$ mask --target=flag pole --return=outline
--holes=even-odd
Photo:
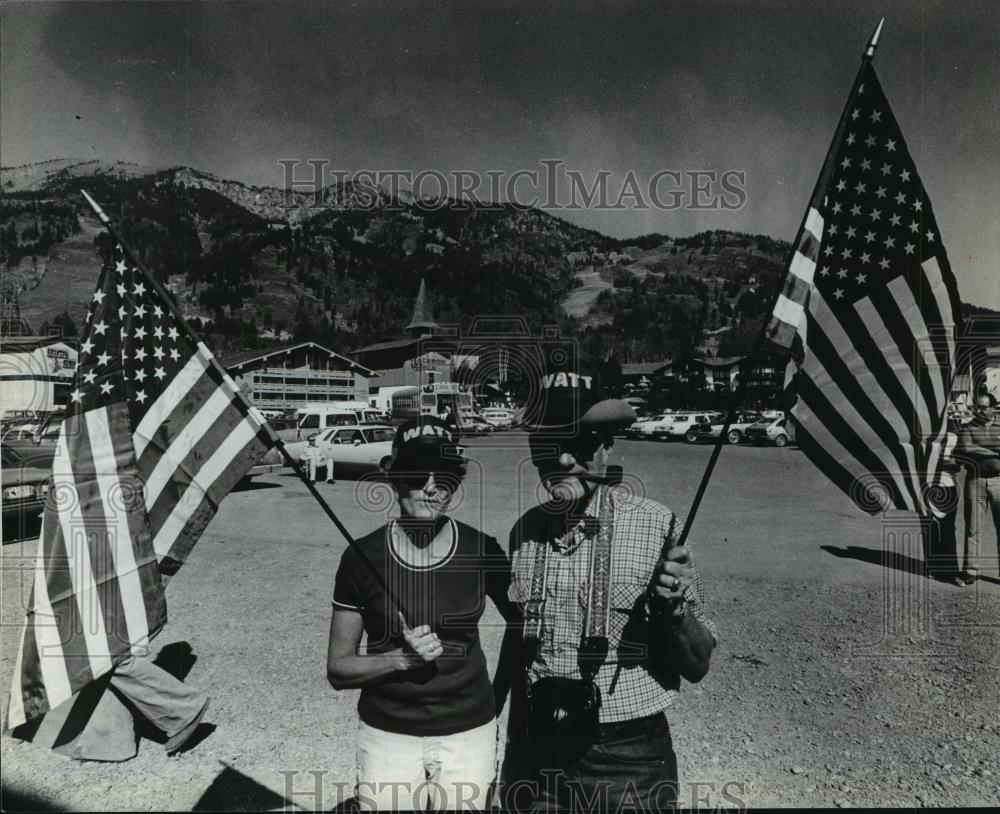
[[[786,282],[790,265],[789,261],[773,292],[768,309],[764,313],[760,330],[750,353],[741,360],[739,380],[728,411],[686,518],[685,523],[677,543],[678,547],[684,545],[688,536],[726,439],[730,427],[746,390],[746,380],[752,364],[760,355],[767,337],[767,332],[770,320]],[[828,179],[831,160],[843,135],[849,108],[858,90],[865,67],[874,58],[885,20],[883,16],[870,37],[862,58],[862,63],[848,96],[833,137],[826,153],[820,174],[815,183],[809,202],[814,201]],[[807,206],[795,238],[801,235],[806,225],[810,208]],[[791,250],[793,257],[796,249],[794,245]]]
[[[297,461],[293,459],[267,420],[235,385],[234,390],[243,405],[257,419],[268,435],[268,442],[278,449],[284,460],[304,484],[328,517],[359,556],[399,613],[404,611],[399,599],[364,551],[358,546],[357,542],[307,476]],[[100,221],[134,267],[138,269],[148,283],[154,288],[173,316],[196,343],[207,351],[207,347],[185,318],[175,306],[169,294],[151,272],[140,262],[126,242],[118,235],[109,218],[102,208],[85,190],[81,189],[81,193]],[[232,380],[209,351],[208,356],[211,363],[227,380]]]

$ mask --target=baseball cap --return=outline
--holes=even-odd
[[[521,425],[530,432],[572,433],[582,431],[612,431],[629,426],[635,421],[635,413],[632,407],[620,399],[608,398],[601,381],[599,373],[593,368],[583,367],[574,370],[568,366],[552,368],[540,378],[535,391],[529,399],[520,418]]]
[[[457,474],[464,474],[464,448],[459,445],[459,435],[456,430],[435,416],[423,415],[418,418],[409,420],[398,427],[391,448],[391,460],[387,470],[390,475],[442,472]]]

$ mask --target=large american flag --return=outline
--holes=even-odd
[[[141,650],[166,622],[165,579],[180,566],[226,494],[272,444],[273,433],[204,346],[189,331],[155,281],[133,263],[121,246],[109,242],[80,351],[79,365],[53,463],[52,482],[44,512],[28,611],[13,680],[7,723],[11,729],[56,707],[131,653]]]
[[[928,499],[940,481],[941,452],[946,439],[946,412],[955,361],[955,325],[961,302],[927,194],[870,61],[864,61],[796,243],[785,284],[769,324],[769,336],[776,344],[793,349],[786,382],[797,397],[791,412],[799,444],[810,459],[861,508],[872,513],[892,508],[929,513]]]

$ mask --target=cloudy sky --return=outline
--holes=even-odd
[[[560,161],[556,192],[565,200],[567,169],[588,183],[605,171],[611,203],[630,172],[643,187],[661,171],[660,198],[682,203],[677,209],[642,208],[630,197],[621,209],[591,207],[558,213],[577,223],[621,237],[656,231],[678,236],[718,227],[793,239],[869,35],[881,15],[888,18],[875,64],[937,213],[963,299],[1000,309],[1000,59],[1000,4],[992,0],[829,2],[770,0],[538,3],[537,2],[140,2],[120,3],[6,2],[0,8],[0,163],[7,166],[60,157],[126,160],[157,166],[181,164],[252,184],[283,185],[282,160],[325,160],[329,169],[495,173],[504,187],[518,170],[544,173],[544,161]],[[726,174],[745,194],[723,198],[737,208],[694,209],[690,183],[695,170]],[[546,190],[523,176],[514,190],[521,199]],[[478,196],[493,198],[485,180]],[[709,199],[722,190],[710,184]]]

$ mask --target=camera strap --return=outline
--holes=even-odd
[[[598,530],[593,541],[589,566],[584,624],[578,654],[578,663],[582,678],[591,683],[607,658],[611,608],[610,594],[613,559],[614,510],[612,489],[602,485],[599,489]],[[547,563],[551,541],[546,541],[544,545],[538,545],[534,553],[529,594],[524,609],[524,643],[537,648],[541,638],[546,585]]]

